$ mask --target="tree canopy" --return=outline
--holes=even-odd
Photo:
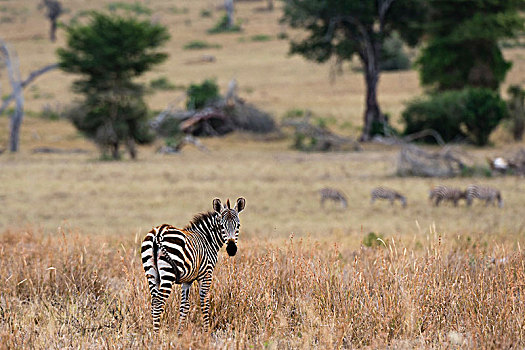
[[[143,100],[144,88],[132,80],[167,59],[167,54],[158,51],[159,47],[169,39],[169,34],[166,28],[159,24],[154,24],[149,20],[141,20],[134,17],[92,12],[86,24],[77,22],[67,27],[67,47],[58,49],[59,65],[62,70],[82,76],[73,83],[76,91],[86,95],[82,107],[72,119],[76,127],[98,143],[104,152],[110,147],[113,158],[119,158],[119,143],[125,142],[132,157],[135,158],[134,142],[142,143],[151,139],[147,134],[147,107]]]
[[[505,77],[511,65],[503,56],[498,44],[499,40],[513,36],[524,29],[524,19],[520,11],[525,8],[525,0],[507,0],[503,1],[485,0],[433,0],[428,3],[429,9],[424,29],[428,39],[421,52],[418,62],[422,84],[441,90],[460,89],[467,86],[482,87],[497,89]]]
[[[377,100],[377,84],[379,79],[380,61],[383,43],[386,38],[397,32],[404,41],[410,45],[415,45],[423,33],[419,21],[426,8],[423,0],[381,0],[373,1],[351,0],[286,0],[282,21],[294,28],[306,29],[307,35],[299,40],[291,42],[290,53],[299,54],[310,60],[324,62],[334,56],[338,61],[351,60],[355,54],[359,58],[363,65],[367,90],[363,132],[360,140],[367,140],[374,134],[386,126],[386,120],[380,110]]]

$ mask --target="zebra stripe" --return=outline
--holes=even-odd
[[[319,191],[319,192],[321,196],[320,201],[321,207],[325,208],[324,207],[324,204],[326,200],[331,200],[335,202],[340,202],[343,208],[347,208],[347,200],[344,194],[337,190],[332,188],[324,188]]]
[[[460,199],[466,199],[466,191],[462,191],[461,189],[441,185],[435,187],[430,191],[429,196],[429,201],[434,201],[434,205],[439,206],[440,201],[450,201],[454,203],[454,206],[457,206]]]
[[[494,203],[496,199],[498,204],[499,208],[503,207],[503,202],[500,190],[498,190],[487,186],[469,185],[466,190],[466,194],[467,204],[469,207],[472,203],[474,198],[486,201],[485,202],[486,207],[487,205]]]
[[[141,257],[151,296],[151,310],[154,331],[158,331],[160,327],[160,318],[164,310],[165,304],[171,292],[173,284],[182,284],[179,323],[178,331],[179,335],[185,323],[187,314],[189,310],[189,293],[191,285],[194,281],[198,281],[201,307],[204,329],[209,330],[209,293],[213,271],[218,259],[218,251],[227,241],[227,251],[230,256],[235,255],[240,225],[238,215],[245,207],[245,198],[239,198],[234,208],[230,208],[229,199],[224,207],[218,199],[214,199],[213,204],[214,211],[197,215],[183,230],[167,224],[155,227],[144,238],[141,248]]]
[[[389,200],[390,204],[393,205],[395,201],[395,200],[399,200],[402,204],[403,207],[406,207],[407,203],[406,197],[402,195],[398,192],[392,189],[384,187],[381,186],[376,188],[371,191],[371,203],[373,204],[377,199],[384,200]]]

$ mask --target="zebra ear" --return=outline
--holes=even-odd
[[[222,211],[222,206],[221,202],[219,198],[215,198],[212,203],[212,206],[215,211],[219,213]]]
[[[246,200],[242,197],[241,197],[237,199],[237,202],[235,208],[238,213],[242,211],[245,207]]]

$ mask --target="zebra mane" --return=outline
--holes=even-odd
[[[198,224],[203,223],[209,222],[213,222],[213,219],[216,214],[216,212],[210,211],[205,213],[200,213],[194,216],[192,220],[190,222],[186,227],[184,227],[185,230],[194,228],[198,227]]]

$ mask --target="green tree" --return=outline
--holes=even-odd
[[[428,39],[421,52],[418,62],[422,83],[439,91],[448,90],[458,90],[467,86],[488,88],[497,90],[512,64],[505,60],[498,45],[498,41],[504,38],[512,37],[518,32],[524,30],[524,20],[520,10],[524,10],[525,0],[507,0],[503,1],[487,0],[431,0],[424,30]]]
[[[338,61],[351,60],[355,54],[363,64],[366,87],[366,102],[363,131],[360,140],[365,141],[370,139],[375,130],[379,131],[386,127],[387,121],[385,117],[381,112],[377,99],[377,88],[380,72],[381,53],[385,39],[396,31],[408,45],[415,45],[422,33],[417,23],[423,14],[426,8],[424,0],[380,0],[373,1],[351,0],[286,0],[282,21],[294,28],[306,29],[308,35],[300,41],[292,41],[290,52],[318,62],[324,62],[334,56]]]
[[[110,149],[113,159],[119,159],[119,144],[125,143],[132,158],[136,156],[135,143],[143,143],[151,141],[152,137],[147,126],[148,109],[143,99],[144,95],[144,87],[132,80],[167,59],[167,54],[158,52],[158,48],[169,39],[168,31],[164,26],[130,16],[109,15],[92,11],[86,24],[76,22],[66,28],[67,36],[67,47],[58,49],[59,63],[61,70],[82,76],[74,82],[74,89],[85,96],[82,106],[72,118],[74,125],[82,132],[98,144],[104,154]]]

